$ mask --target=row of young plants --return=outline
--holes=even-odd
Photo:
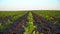
[[[34,20],[33,17],[32,12],[29,12],[29,13],[27,17],[28,21],[27,21],[25,26],[24,27],[25,31],[24,34],[38,34],[38,32],[33,31],[36,27],[37,26],[33,25]]]
[[[25,32],[24,34],[31,34],[32,30],[36,27],[33,25],[34,20],[33,19],[32,13],[30,11],[27,17],[27,21],[28,20],[26,23],[25,28],[24,26]]]

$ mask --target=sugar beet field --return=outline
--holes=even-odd
[[[0,34],[60,34],[60,11],[56,10],[35,10],[31,11],[0,11]]]

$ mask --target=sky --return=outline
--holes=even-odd
[[[60,10],[60,0],[0,0],[0,11],[1,11],[10,10],[8,11],[13,10]]]

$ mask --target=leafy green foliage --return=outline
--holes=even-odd
[[[3,24],[2,26],[0,22],[0,31],[1,33],[4,29]]]

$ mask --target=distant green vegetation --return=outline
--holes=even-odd
[[[34,11],[34,13],[38,14],[38,15],[43,17],[47,19],[48,21],[49,19],[49,18],[53,17],[60,18],[60,11],[58,10],[43,10],[39,11]]]
[[[24,11],[26,12],[22,11],[0,11],[0,17],[5,18],[3,17],[9,16],[7,17],[11,17],[12,20],[15,20],[21,16],[22,16],[28,12]]]
[[[0,17],[10,16],[14,16],[15,15],[16,16],[17,15],[21,16],[26,13],[28,12],[25,11],[0,11]]]

